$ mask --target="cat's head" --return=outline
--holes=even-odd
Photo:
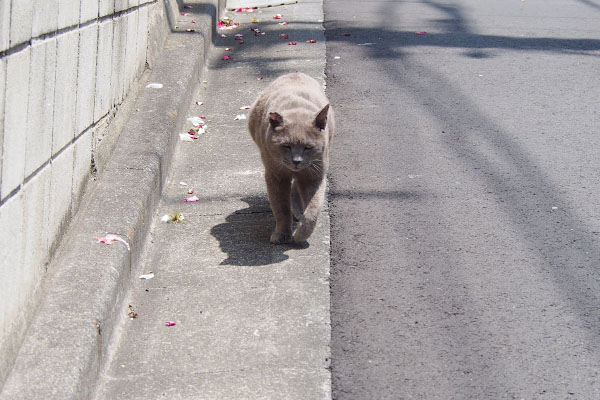
[[[327,120],[329,105],[327,105],[316,115],[303,112],[293,112],[281,114],[277,112],[269,113],[271,155],[277,157],[281,164],[290,170],[296,172],[310,167],[319,169],[322,164],[324,152],[328,143]]]

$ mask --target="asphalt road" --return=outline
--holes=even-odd
[[[328,95],[336,110],[338,129],[334,142],[330,175],[330,206],[332,226],[332,363],[333,399],[600,399],[600,2],[596,0],[398,1],[325,0]]]

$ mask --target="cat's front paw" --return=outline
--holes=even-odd
[[[294,240],[291,234],[284,234],[273,232],[270,238],[270,242],[274,244],[285,244],[292,243],[295,241]]]

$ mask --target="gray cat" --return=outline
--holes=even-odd
[[[330,147],[334,131],[334,113],[320,84],[310,76],[300,73],[293,73],[279,77],[265,89],[251,107],[248,125],[252,137],[260,151],[265,170],[265,177],[270,204],[276,221],[275,229],[270,238],[271,243],[279,244],[306,241],[314,230],[324,200]],[[299,225],[292,234],[293,217],[299,221]]]

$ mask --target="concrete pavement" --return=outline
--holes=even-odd
[[[133,283],[120,312],[121,319],[110,356],[96,395],[96,399],[256,399],[261,398],[330,399],[329,346],[329,247],[328,216],[324,213],[308,247],[274,246],[268,240],[274,224],[266,195],[259,154],[247,131],[246,120],[235,118],[248,113],[243,107],[252,103],[258,92],[282,72],[301,71],[320,79],[324,78],[324,45],[320,2],[303,2],[295,5],[265,9],[260,13],[227,13],[231,19],[242,24],[239,28],[219,31],[228,36],[218,40],[203,82],[195,93],[187,116],[205,118],[207,131],[196,140],[181,142],[155,217],[143,256],[132,274]],[[179,223],[161,223],[162,215],[182,213],[185,219]],[[146,281],[136,277],[151,270],[155,277]],[[199,197],[198,202],[184,202],[185,197]],[[127,317],[132,310],[139,315],[133,319]],[[235,34],[244,34],[242,40],[236,40]],[[281,39],[278,34],[288,34],[288,39]],[[282,19],[272,19],[277,14],[282,14]],[[318,43],[305,43],[314,38]],[[185,130],[193,126],[189,120]],[[232,58],[224,61],[223,54]]]
[[[163,83],[162,89],[143,88],[110,162],[91,187],[82,209],[49,268],[42,301],[12,371],[0,395],[0,399],[79,398],[113,399],[156,398],[191,399],[244,398],[330,398],[329,345],[329,221],[325,211],[307,247],[273,246],[267,241],[274,222],[270,213],[258,152],[251,140],[244,119],[236,119],[264,86],[284,72],[301,71],[323,80],[325,56],[321,1],[302,1],[298,4],[266,9],[259,13],[227,13],[232,19],[242,24],[238,29],[218,31],[228,37],[213,37],[214,10],[197,16],[192,8],[166,43],[163,55],[144,83]],[[180,142],[180,134],[191,129],[191,116],[206,117],[207,132],[192,142]],[[128,243],[130,251],[121,242],[106,246],[93,238],[116,233]],[[181,223],[162,223],[160,217],[177,211],[186,217]],[[183,202],[192,187],[199,202]],[[151,280],[140,280],[138,276],[150,270],[155,274]],[[235,38],[236,33],[244,34],[243,42]]]

